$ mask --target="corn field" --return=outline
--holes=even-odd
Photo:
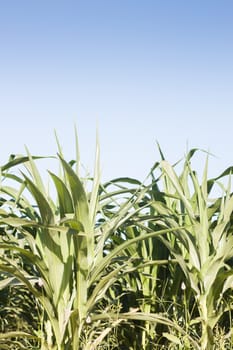
[[[152,167],[144,184],[133,178],[121,177],[102,184],[100,177],[99,148],[97,143],[93,176],[81,176],[78,146],[75,162],[65,160],[59,143],[56,159],[59,168],[58,173],[47,171],[53,190],[51,195],[38,168],[39,157],[33,156],[26,150],[26,156],[10,156],[9,161],[1,166],[0,205],[0,349],[83,350],[136,350],[177,349],[216,350],[233,349],[232,324],[233,298],[233,196],[231,190],[231,168],[226,169],[216,178],[208,178],[208,154],[200,177],[192,166],[192,159],[201,153],[194,148],[177,165],[171,165],[160,150],[160,159]]]

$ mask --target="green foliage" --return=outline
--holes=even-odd
[[[191,161],[197,150],[191,150],[184,160],[182,170],[178,173],[175,166],[169,164],[160,150],[162,161],[156,163],[148,178],[148,185],[131,178],[118,178],[104,184],[100,183],[99,160],[99,149],[97,144],[95,169],[93,178],[81,178],[79,168],[79,153],[77,145],[77,158],[75,162],[65,162],[60,145],[57,158],[61,170],[59,175],[49,171],[49,175],[54,187],[55,195],[49,196],[36,163],[37,157],[32,157],[27,150],[27,156],[13,157],[1,169],[0,208],[0,327],[0,348],[7,349],[77,350],[112,349],[201,349],[232,349],[232,320],[233,252],[232,220],[233,200],[231,189],[231,167],[215,179],[208,179],[206,163],[201,181],[192,167]],[[222,196],[212,197],[217,185],[222,189]],[[229,182],[225,187],[219,181],[228,174]]]

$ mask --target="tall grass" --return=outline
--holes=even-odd
[[[0,229],[0,266],[1,274],[0,293],[7,293],[12,301],[9,313],[22,322],[22,312],[30,313],[27,305],[33,305],[33,322],[8,327],[2,319],[0,338],[5,349],[55,349],[59,350],[130,349],[232,349],[232,328],[231,324],[233,276],[232,272],[233,250],[232,219],[233,201],[230,181],[226,189],[222,184],[222,196],[215,198],[211,194],[223,176],[228,175],[230,180],[231,168],[215,179],[208,179],[207,162],[200,181],[191,164],[195,151],[191,150],[183,162],[183,169],[178,173],[175,166],[170,165],[161,153],[162,160],[156,163],[151,171],[146,185],[130,177],[114,179],[104,184],[100,182],[99,161],[99,150],[97,144],[95,168],[93,178],[81,178],[79,171],[79,151],[75,162],[65,162],[60,146],[57,158],[61,169],[59,174],[49,171],[56,195],[52,197],[48,194],[36,164],[37,159],[28,152],[26,156],[13,158],[1,168]],[[14,289],[26,297],[22,300],[21,315],[13,307],[16,296],[9,292]],[[8,302],[1,306],[5,313]]]

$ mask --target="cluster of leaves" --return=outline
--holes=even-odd
[[[100,184],[99,163],[99,151],[97,146],[95,171],[92,179],[80,177],[78,149],[76,162],[66,163],[59,146],[60,175],[49,172],[56,193],[55,200],[48,193],[36,165],[36,158],[28,154],[24,157],[13,157],[1,169],[0,208],[0,324],[1,328],[0,339],[1,349],[80,350],[113,349],[197,349],[204,350],[233,348],[232,341],[233,234],[232,216],[233,202],[230,180],[226,187],[221,184],[222,195],[213,199],[214,188],[219,185],[219,180],[227,175],[231,178],[231,168],[215,179],[207,179],[207,162],[200,182],[190,163],[196,151],[192,150],[185,158],[182,169],[178,175],[176,169],[165,160],[161,151],[161,161],[155,164],[148,178],[148,184],[143,184],[134,179],[126,178],[115,179],[105,184]],[[22,165],[25,169],[16,174],[16,169]]]

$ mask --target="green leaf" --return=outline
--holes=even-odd
[[[63,167],[68,179],[72,196],[73,201],[73,205],[75,209],[75,212],[77,220],[81,222],[85,228],[85,232],[90,232],[91,226],[90,228],[89,213],[89,208],[86,193],[80,180],[68,163],[66,163],[61,157],[60,159]]]
[[[53,212],[48,202],[41,191],[38,188],[24,173],[23,175],[27,183],[29,189],[31,193],[35,199],[40,211],[41,215],[42,221],[44,225],[49,224],[53,224],[54,222],[54,217]]]
[[[9,162],[8,162],[4,165],[0,167],[2,171],[8,170],[18,165],[23,164],[29,161],[29,157],[27,156],[15,155],[11,155]],[[55,157],[48,156],[50,157],[36,156],[32,156],[32,159],[36,160],[37,159],[53,158]]]
[[[49,172],[52,178],[56,188],[58,196],[59,202],[59,211],[61,218],[64,218],[67,213],[74,213],[74,210],[71,196],[68,189],[64,183],[59,177],[54,174],[50,172]]]
[[[180,339],[176,336],[170,333],[164,332],[163,331],[162,335],[171,342],[178,345],[181,345],[181,343]]]

